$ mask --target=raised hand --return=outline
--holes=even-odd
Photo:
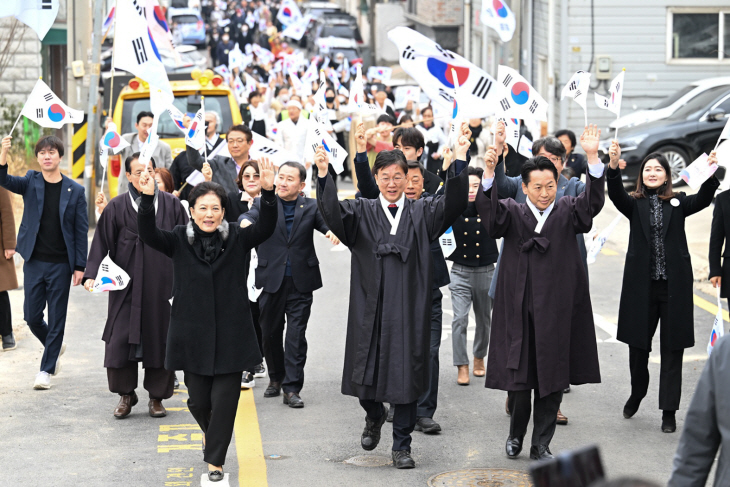
[[[154,178],[146,171],[141,173],[139,181],[140,186],[143,194],[150,195],[154,195],[155,187],[155,182]]]
[[[260,178],[261,188],[269,191],[273,189],[274,185],[275,174],[276,170],[272,162],[266,157],[262,157],[258,162]]]
[[[710,165],[714,164],[717,165],[718,163],[717,155],[716,151],[712,151],[709,156],[707,161],[709,166]]]
[[[621,150],[617,140],[613,140],[609,149],[609,154],[610,160],[609,165],[611,169],[615,169],[620,166]]]
[[[470,140],[471,132],[468,127],[468,122],[463,122],[461,128],[461,134],[458,139],[455,145],[454,152],[454,157],[459,160],[466,160],[466,155],[469,150],[471,144]]]
[[[359,123],[357,126],[355,136],[356,144],[358,153],[366,152],[367,148],[367,139],[366,134],[363,123]]]
[[[495,170],[498,160],[498,151],[496,146],[490,146],[485,153],[484,157],[485,167],[484,178],[489,179],[494,177]]]
[[[495,147],[498,154],[502,153],[504,145],[506,141],[506,127],[504,121],[500,121],[496,123],[495,130]]]
[[[339,245],[340,243],[340,241],[330,229],[325,235],[330,241],[333,245]]]
[[[447,147],[443,149],[442,154],[442,169],[443,171],[447,171],[451,164],[453,160],[453,154],[450,148]]]
[[[322,178],[326,177],[328,173],[329,163],[328,156],[323,146],[319,146],[316,151],[314,157],[314,162],[317,167],[318,171],[318,177]]]
[[[593,156],[597,157],[601,132],[595,124],[589,124],[584,130],[584,131],[580,138],[580,143],[589,160]]]
[[[106,197],[103,192],[99,192],[95,200],[95,204],[99,213],[101,214],[107,205],[108,203],[106,199]]]
[[[12,136],[5,136],[2,140],[2,147],[0,151],[0,165],[6,165],[6,157],[11,145]]]
[[[205,181],[209,182],[212,181],[213,173],[211,166],[207,162],[203,164],[202,171],[201,171],[204,176],[205,180]]]

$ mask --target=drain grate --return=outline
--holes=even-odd
[[[360,455],[348,459],[344,461],[344,463],[362,467],[377,467],[389,465],[392,465],[392,459],[388,457],[383,456],[371,455]]]
[[[531,487],[532,483],[529,473],[520,471],[503,469],[478,469],[468,469],[445,472],[435,475],[428,480],[428,486],[433,487]]]

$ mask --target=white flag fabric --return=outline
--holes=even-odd
[[[586,262],[589,264],[595,263],[597,257],[611,234],[623,217],[622,215],[617,215],[609,225],[594,238],[588,248]]]
[[[252,46],[252,51],[256,56],[262,64],[269,64],[274,62],[275,58],[272,52],[254,43]]]
[[[277,167],[288,161],[299,161],[301,156],[288,152],[267,138],[253,131],[253,137],[251,146],[249,150],[250,157],[253,159],[259,159],[262,157],[266,157]]]
[[[329,162],[337,173],[340,174],[344,171],[344,164],[347,159],[348,154],[335,140],[326,130],[326,126],[311,119],[310,124],[305,144],[304,156],[305,160],[312,161],[317,148],[323,146],[329,158]]]
[[[394,92],[395,98],[394,106],[398,109],[404,108],[407,104],[408,101],[413,101],[414,103],[418,103],[420,99],[420,95],[421,91],[420,87],[416,86],[403,86],[401,87],[397,87]]]
[[[482,0],[482,6],[480,19],[483,24],[495,30],[503,42],[507,42],[511,40],[514,34],[516,26],[516,22],[515,15],[503,0]]]
[[[84,112],[80,110],[71,109],[59,99],[43,81],[39,79],[30,94],[21,112],[22,115],[35,122],[43,127],[59,129],[64,125],[70,123],[81,123],[84,116]]]
[[[328,68],[326,71],[326,75],[329,80],[333,83],[335,90],[336,91],[338,91],[341,84],[336,70],[332,68]]]
[[[91,290],[92,293],[98,293],[122,290],[126,288],[130,281],[130,276],[107,255],[101,262]]]
[[[610,97],[605,97],[594,92],[595,100],[598,107],[604,109],[608,110],[617,115],[617,118],[620,114],[622,95],[625,71],[622,70],[612,81],[609,90]]]
[[[715,317],[708,344],[707,349],[708,356],[710,356],[718,339],[724,336],[724,331],[723,310],[721,302],[720,292],[720,288],[718,286],[716,289],[717,303],[718,311]]]
[[[456,148],[460,132],[461,125],[463,118],[461,115],[461,99],[460,90],[461,90],[458,79],[457,71],[452,69],[452,78],[454,81],[453,98],[453,102],[451,115],[450,144]]]
[[[130,146],[126,139],[122,138],[118,132],[118,128],[114,122],[110,122],[106,132],[102,138],[101,143],[106,149],[111,150],[115,154]]]
[[[232,87],[238,99],[239,103],[247,102],[247,94],[245,85],[242,82],[239,76],[235,76],[232,83]]]
[[[439,238],[439,243],[441,247],[444,257],[447,258],[455,251],[457,247],[454,236],[452,227],[449,227]]]
[[[307,69],[301,78],[302,82],[311,86],[313,82],[317,81],[318,75],[317,62],[312,61]]]
[[[308,96],[311,94],[311,85],[306,85],[300,80],[296,74],[292,72],[289,75],[291,82],[292,87],[296,92],[296,93],[301,95]]]
[[[168,106],[167,110],[175,125],[183,134],[187,134],[188,130],[184,125],[184,115],[178,108],[171,104]]]
[[[150,85],[172,95],[172,91],[165,68],[160,56],[158,47],[149,30],[144,7],[144,0],[117,0],[116,19],[115,40],[114,67],[129,72],[145,81]]]
[[[339,69],[342,73],[341,75],[342,83],[348,83],[350,79],[351,75],[351,73],[348,59],[345,57],[342,64]]]
[[[376,79],[382,82],[387,82],[391,79],[392,75],[392,68],[383,66],[369,66],[367,73],[367,77],[369,81]]]
[[[533,87],[515,70],[501,64],[498,68],[498,73],[499,87],[502,93],[498,103],[505,116],[521,119],[543,120],[547,120],[547,103]]]
[[[108,163],[108,155],[109,149],[105,146],[104,145],[104,139],[102,138],[100,142],[99,157],[99,163],[103,170],[106,170]]]
[[[718,140],[718,143],[722,140],[730,139],[730,119],[729,117]]]
[[[186,183],[193,187],[205,181],[205,177],[202,172],[199,171],[194,169],[192,173],[186,178]]]
[[[583,71],[577,71],[570,79],[561,92],[561,100],[567,97],[571,98],[582,107],[587,121],[587,108],[586,104],[587,96],[590,85],[591,74]]]
[[[365,103],[364,88],[361,66],[359,63],[356,67],[356,76],[350,86],[348,105],[351,112],[355,112],[360,111]]]
[[[245,67],[243,64],[245,56],[243,52],[241,51],[238,43],[236,43],[233,49],[229,52],[228,59],[228,68],[231,73],[236,68],[242,71]],[[225,78],[226,82],[229,83],[229,78]]]
[[[279,10],[277,15],[277,19],[285,26],[289,26],[290,24],[301,20],[302,16],[301,12],[295,0],[283,0],[280,5]]]
[[[295,21],[290,23],[285,28],[281,33],[282,36],[290,38],[299,41],[304,35],[311,20],[311,15],[306,15]]]
[[[529,158],[533,157],[532,147],[534,143],[530,139],[523,135],[519,140],[519,145],[518,143],[517,151],[524,156]]]
[[[222,64],[212,69],[214,70],[213,71],[223,77],[225,82],[227,83],[230,81],[231,75],[231,71],[228,66],[224,65],[226,64]],[[230,52],[229,54],[229,60],[230,58]]]
[[[146,14],[149,31],[156,45],[171,52],[176,58],[180,65],[179,56],[174,46],[171,32],[165,18],[165,14],[157,0],[146,0]]]
[[[59,0],[2,0],[0,3],[0,18],[4,17],[13,16],[20,21],[35,31],[41,41],[45,36],[55,22],[59,8]]]
[[[496,124],[501,120],[505,125],[505,133],[506,137],[505,142],[510,145],[513,149],[517,149],[520,137],[520,127],[519,120],[515,118],[510,118],[502,116],[497,118],[492,127],[490,131],[493,135],[496,131]]]
[[[258,298],[263,290],[263,288],[257,288],[255,284],[255,270],[258,265],[258,261],[257,254],[255,249],[251,249],[250,254],[250,259],[249,272],[247,277],[247,281],[248,293],[249,301],[256,302]]]
[[[314,98],[314,106],[312,111],[316,119],[319,119],[320,115],[327,110],[325,92],[326,94],[327,87],[325,73],[323,69],[320,73],[320,82],[319,87],[313,98]]]
[[[247,73],[244,73],[245,83],[245,90],[246,94],[249,94],[257,90],[257,83],[255,79]]]
[[[151,160],[159,142],[159,137],[157,133],[159,117],[155,117],[151,127],[149,130],[147,138],[140,149],[140,153],[139,162],[145,166],[145,171],[150,160]],[[159,161],[157,161],[158,165]]]
[[[482,118],[494,113],[498,95],[494,79],[486,72],[464,58],[443,48],[432,40],[413,30],[405,27],[397,27],[389,31],[388,37],[398,48],[400,55],[400,66],[413,78],[418,81],[422,89],[434,103],[445,110],[451,110],[453,103],[452,91],[454,87],[451,71],[453,67],[457,72],[463,95],[463,118]]]
[[[192,120],[185,137],[187,145],[197,150],[201,150],[205,144],[205,115],[204,108],[201,106]]]

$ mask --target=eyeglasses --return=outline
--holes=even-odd
[[[258,180],[260,179],[260,175],[258,174],[245,174],[241,177],[244,179],[249,180]]]
[[[228,144],[231,145],[242,145],[248,142],[246,139],[242,138],[239,138],[235,139],[228,139]]]
[[[380,177],[379,180],[386,185],[390,184],[391,181],[397,184],[401,183],[405,178],[402,176],[395,176],[394,178]]]

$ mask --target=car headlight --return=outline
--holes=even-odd
[[[631,137],[619,141],[619,145],[622,151],[625,152],[636,150],[641,143],[648,137],[648,134],[643,134]]]

